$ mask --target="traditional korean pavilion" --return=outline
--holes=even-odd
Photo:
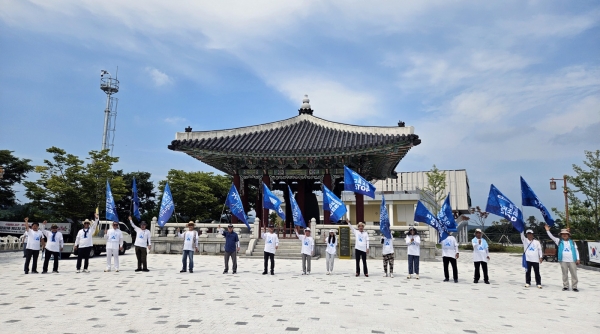
[[[268,221],[268,209],[262,209],[262,182],[274,190],[283,190],[285,200],[287,227],[293,227],[287,185],[290,185],[304,217],[307,221],[313,218],[320,220],[319,206],[314,190],[321,190],[322,183],[340,196],[343,189],[344,164],[356,171],[368,180],[374,181],[397,177],[395,168],[412,147],[422,143],[418,135],[414,134],[414,128],[401,122],[394,126],[361,126],[333,122],[314,116],[306,94],[297,116],[276,122],[230,129],[209,131],[194,131],[189,127],[183,132],[177,132],[176,137],[167,148],[171,150],[183,152],[233,177],[234,183],[242,197],[247,212],[248,210],[248,186],[252,184],[259,189],[256,212],[263,223]],[[353,221],[364,221],[364,204],[363,195],[356,194],[356,216]],[[329,223],[329,211],[324,211],[324,223]]]

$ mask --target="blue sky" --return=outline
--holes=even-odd
[[[370,125],[395,125],[399,119],[413,126],[423,141],[398,165],[398,171],[429,170],[434,163],[441,169],[468,169],[473,204],[484,206],[490,182],[515,201],[520,197],[519,176],[523,176],[546,204],[561,207],[561,193],[549,190],[548,179],[572,172],[571,163],[581,164],[585,150],[600,149],[600,4],[595,1],[336,1],[135,1],[0,0],[0,146],[41,165],[49,146],[57,146],[81,156],[101,147],[104,95],[98,86],[101,68],[114,73],[118,65],[121,84],[114,154],[122,159],[116,167],[126,171],[149,170],[158,181],[171,169],[211,171],[207,166],[183,154],[166,149],[175,133],[190,125],[195,131],[235,127],[280,120],[296,115],[303,95],[308,94],[316,115],[334,121]],[[526,207],[525,216],[537,213]]]

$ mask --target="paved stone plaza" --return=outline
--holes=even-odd
[[[421,280],[406,280],[406,260],[395,260],[397,276],[392,279],[382,277],[382,266],[379,260],[369,260],[370,277],[354,278],[354,261],[336,259],[334,276],[325,276],[325,260],[313,261],[313,273],[308,276],[300,276],[301,263],[296,260],[276,260],[276,276],[262,276],[262,259],[239,259],[238,275],[223,275],[223,258],[215,256],[195,256],[195,273],[180,273],[180,256],[151,254],[148,258],[150,273],[134,273],[136,258],[131,252],[121,257],[121,272],[104,273],[105,257],[91,259],[90,274],[75,274],[75,259],[61,260],[60,274],[24,275],[22,253],[2,253],[0,257],[2,269],[0,275],[0,321],[3,333],[147,333],[151,332],[170,333],[258,333],[294,331],[306,333],[326,332],[387,333],[407,332],[414,333],[489,333],[494,332],[517,333],[543,333],[567,331],[571,333],[600,333],[600,272],[579,269],[580,293],[561,291],[560,269],[557,263],[544,263],[541,267],[543,289],[523,288],[524,276],[518,255],[492,254],[490,265],[491,285],[472,284],[472,265],[469,253],[463,253],[459,262],[459,283],[443,283],[442,262],[421,262]]]

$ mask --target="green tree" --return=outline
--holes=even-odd
[[[121,219],[126,219],[129,215],[133,216],[132,207],[132,191],[133,179],[135,176],[138,192],[138,196],[140,203],[140,212],[142,219],[140,220],[151,221],[151,215],[157,208],[155,187],[152,181],[150,180],[151,174],[147,172],[138,172],[124,173],[121,169],[113,173],[115,177],[121,177],[124,182],[126,190],[124,196],[118,199],[115,196],[115,202],[118,214]]]
[[[2,178],[0,178],[0,209],[12,206],[17,204],[17,202],[13,188],[14,185],[22,182],[26,174],[33,171],[34,167],[30,165],[31,159],[21,159],[11,154],[15,151],[5,150],[0,150],[0,167],[2,167],[4,171]]]
[[[173,169],[168,172],[167,179],[159,182],[159,190],[162,196],[166,182],[168,181],[175,206],[175,212],[185,220],[199,220],[210,219],[219,220],[232,180],[230,176],[216,175],[211,172],[188,172]]]
[[[35,171],[41,175],[37,181],[25,181],[26,195],[32,202],[31,203],[36,209],[51,212],[52,218],[61,220],[67,218],[78,220],[92,215],[96,207],[100,207],[100,216],[104,216],[106,183],[109,180],[114,198],[121,198],[125,192],[125,186],[122,177],[114,177],[111,169],[113,164],[118,162],[118,158],[109,156],[109,150],[97,151],[90,151],[87,164],[77,156],[68,153],[64,150],[56,147],[51,147],[45,151],[52,154],[52,159],[44,161],[45,166],[36,166]]]
[[[443,202],[447,194],[445,193],[446,185],[446,174],[438,169],[434,164],[433,168],[428,172],[426,174],[428,178],[427,182],[427,186],[423,189],[422,194],[422,200],[431,206],[436,214],[441,208]]]
[[[600,239],[600,150],[594,151],[585,151],[586,160],[583,161],[585,167],[579,166],[573,163],[573,169],[576,176],[567,176],[568,183],[567,190],[567,194],[569,201],[569,223],[573,237],[579,239]],[[565,213],[554,208],[553,211],[561,220],[565,221]]]

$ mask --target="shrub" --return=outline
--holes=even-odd
[[[495,244],[490,243],[489,246],[489,251],[492,252],[506,252],[506,246],[505,246],[501,244],[493,243]]]
[[[472,252],[473,248],[473,245],[470,243],[467,244],[460,247],[460,248],[464,250],[471,250]]]

